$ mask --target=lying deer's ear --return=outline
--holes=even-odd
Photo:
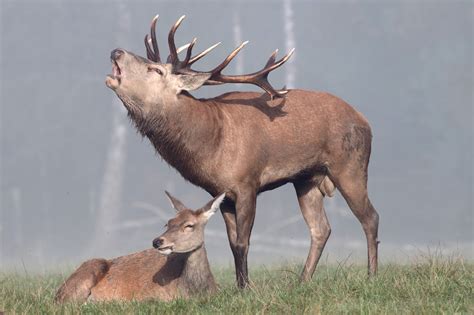
[[[177,92],[178,95],[182,90],[188,91],[195,90],[199,88],[210,78],[211,74],[207,73],[201,73],[197,74],[177,74],[176,76],[177,80],[176,84]]]
[[[212,200],[204,206],[204,210],[202,214],[207,221],[216,211],[220,209],[220,206],[223,201],[225,197],[225,193],[222,193],[222,194]]]
[[[169,192],[165,191],[165,192],[173,207],[178,212],[188,208],[183,204],[183,203],[176,198],[172,196]]]

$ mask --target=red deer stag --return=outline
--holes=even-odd
[[[330,233],[330,227],[323,206],[323,197],[337,188],[342,194],[352,211],[361,223],[367,239],[369,274],[375,274],[377,269],[377,251],[378,215],[367,195],[367,172],[371,146],[371,129],[366,119],[346,102],[328,93],[299,90],[275,90],[268,81],[268,74],[283,64],[291,57],[292,51],[276,62],[276,50],[261,70],[245,75],[224,75],[222,71],[247,42],[240,45],[217,67],[207,72],[192,70],[191,66],[218,44],[192,57],[192,50],[197,40],[176,50],[174,35],[184,16],[179,19],[170,30],[168,38],[170,53],[165,63],[161,59],[155,33],[157,17],[152,20],[151,33],[145,37],[147,59],[121,49],[112,50],[111,57],[113,73],[107,77],[106,83],[121,99],[138,131],[149,139],[160,155],[186,179],[215,196],[224,191],[228,192],[226,200],[221,207],[231,248],[234,256],[238,287],[245,287],[248,282],[247,258],[250,238],[255,216],[257,194],[290,183],[294,185],[301,210],[311,234],[311,246],[301,278],[304,282],[311,278]],[[216,85],[226,83],[243,83],[254,84],[265,90],[265,94],[254,92],[232,92],[208,99],[196,99],[188,91],[195,90],[204,85]],[[178,59],[178,53],[187,48],[184,60]]]
[[[195,294],[212,293],[216,291],[217,287],[210,269],[204,244],[204,228],[209,218],[216,212],[224,198],[226,194],[222,194],[203,207],[195,211],[189,209],[178,200],[167,193],[172,205],[178,212],[176,216],[167,222],[167,231],[153,241],[153,246],[157,249],[150,249],[109,260],[103,259],[93,259],[85,262],[65,281],[56,294],[55,300],[60,303],[73,301],[81,303],[86,301],[134,300],[157,299],[167,301],[180,297],[186,298]]]

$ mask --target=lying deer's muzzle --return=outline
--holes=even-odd
[[[152,243],[154,248],[158,249],[161,245],[162,245],[163,241],[161,238],[157,238],[155,239],[154,239]]]
[[[161,254],[168,255],[172,253],[173,251],[173,245],[165,245],[164,243],[164,239],[160,237],[154,239],[152,243],[154,248],[156,248]]]

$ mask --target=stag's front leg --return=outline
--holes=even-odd
[[[221,205],[220,209],[225,222],[229,243],[234,257],[236,257],[237,230],[236,215],[235,203],[229,199],[226,199]]]
[[[247,190],[240,190],[236,195],[236,230],[237,234],[235,246],[233,249],[236,271],[236,277],[239,288],[245,288],[248,284],[248,265],[247,260],[250,237],[254,221],[256,209],[256,194],[255,190],[245,189]]]

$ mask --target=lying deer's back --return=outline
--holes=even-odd
[[[150,249],[110,260],[110,269],[104,277],[91,291],[90,300],[106,300],[129,299],[142,300],[159,296],[161,300],[171,300],[177,296],[177,283],[182,267],[182,262],[179,257],[171,256],[163,256],[155,249]]]

